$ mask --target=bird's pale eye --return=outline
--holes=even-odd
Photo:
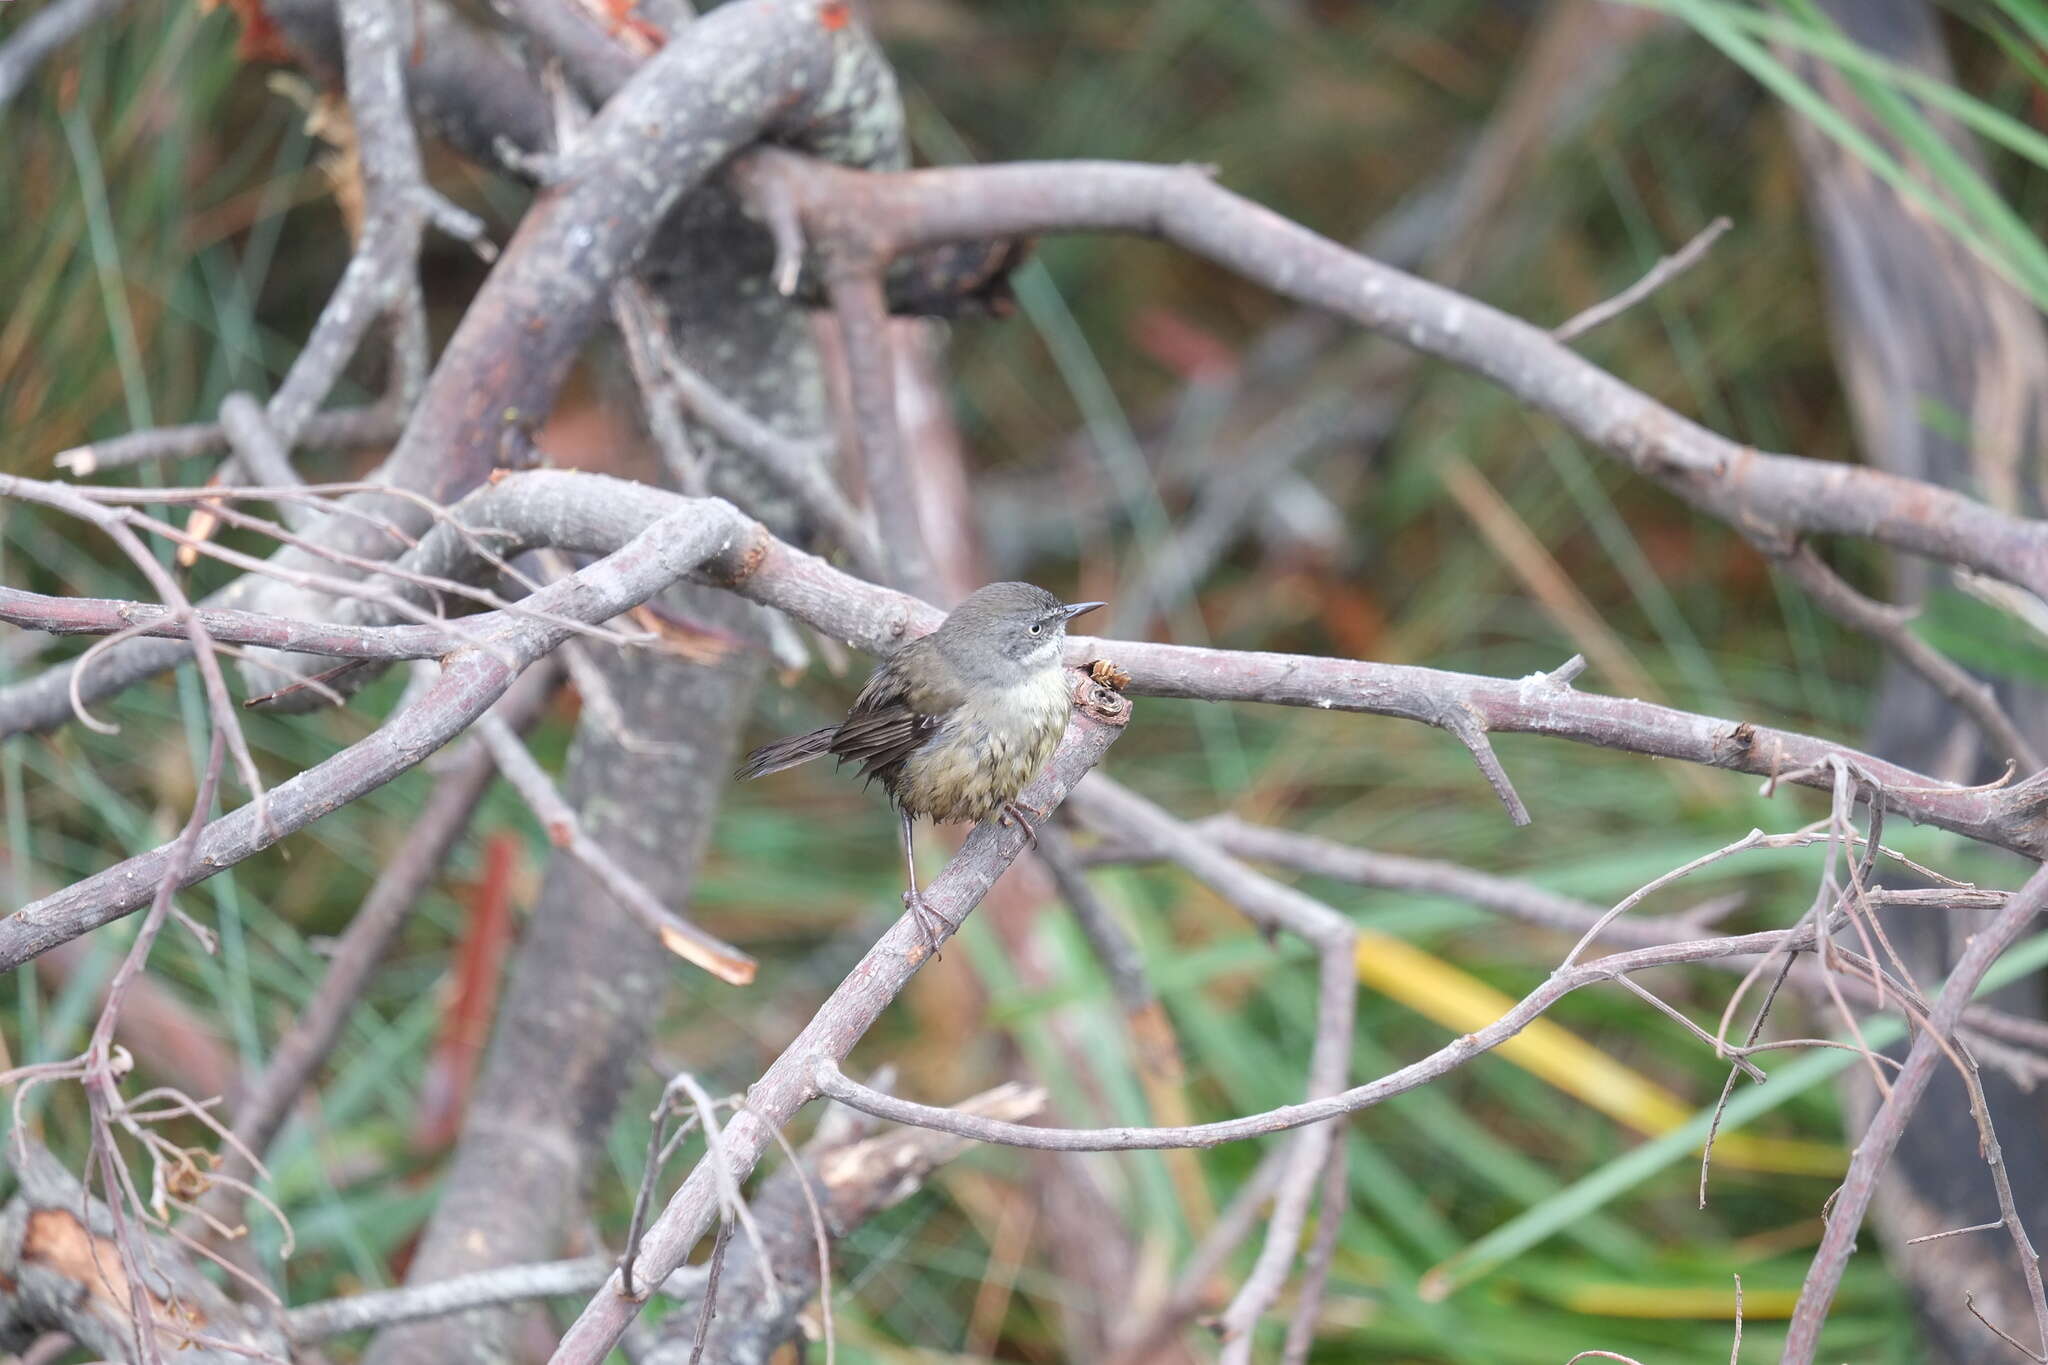
[[[1034,636],[1041,635],[1043,627],[1041,623],[1034,623],[1029,628],[1029,633]]]

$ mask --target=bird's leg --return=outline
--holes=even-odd
[[[926,902],[918,887],[914,859],[913,834],[913,817],[907,809],[899,806],[900,827],[909,888],[904,895],[904,901],[914,919],[927,948],[935,959],[939,958],[940,933],[934,921],[948,928],[954,927],[945,917]]]
[[[1043,822],[1051,812],[1014,800],[1004,801],[999,808],[999,820],[1002,824],[1015,826],[1020,829],[1033,849],[1037,849],[1038,841],[1032,820]]]

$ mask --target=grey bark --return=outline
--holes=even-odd
[[[2005,510],[2040,514],[2040,439],[2048,429],[2048,345],[2033,307],[1946,232],[1813,126],[1799,120],[1793,126],[1827,289],[1832,339],[1865,460],[1886,470],[1972,493]],[[2017,1358],[1965,1310],[1965,1292],[1999,1325],[2025,1339],[2031,1312],[2006,1239],[1980,1234],[1911,1247],[1910,1238],[1996,1218],[1991,1188],[1974,1156],[1978,1141],[1959,1079],[1945,1072],[1933,1084],[1900,1145],[1876,1201],[1881,1237],[1914,1298],[1933,1359],[1987,1365]],[[1919,674],[1888,660],[1871,722],[1870,747],[1887,758],[1938,776],[1970,782],[1996,776],[1978,734]],[[1954,80],[1934,12],[1923,0],[1827,0],[1823,6],[1854,42],[1945,82]],[[2016,1138],[2048,1127],[2048,1092],[2026,1092],[1994,1069],[1983,1076],[1989,1109],[2002,1135],[2015,1198],[2031,1232],[2048,1231],[2048,1148]],[[1887,928],[1918,979],[1929,984],[1950,971],[1989,913],[1959,912],[1943,916],[1897,915]],[[2048,739],[2048,701],[2039,693],[2001,685],[1999,699],[2025,736]],[[1840,109],[1882,138],[1839,75],[1805,63],[1805,71]],[[1894,569],[1894,596],[1915,603],[1937,584],[1927,565],[1907,558]],[[2036,1019],[2044,1015],[2040,986],[2029,981],[1996,995],[1997,1007]],[[1878,1099],[1859,1069],[1850,1085],[1859,1128]],[[1952,143],[1974,158],[1971,140],[1946,120],[1929,115]]]
[[[683,968],[574,861],[552,859],[539,901],[518,950],[479,1084],[438,1206],[408,1273],[409,1285],[554,1255],[581,1211],[590,1169],[664,1002],[670,977]],[[635,752],[585,714],[572,755],[568,791],[586,831],[671,906],[686,908],[748,702],[761,669],[753,653],[737,654],[713,667],[637,651],[609,658],[606,676],[636,737],[676,747],[663,753]],[[387,1330],[365,1358],[376,1364],[507,1361],[516,1358],[519,1311],[497,1306]],[[731,629],[750,608],[727,595],[700,590],[669,600],[694,616]]]
[[[568,860],[556,859],[515,964],[505,1005],[446,1189],[408,1278],[411,1283],[553,1255],[582,1206],[589,1169],[662,1008],[671,964],[658,944]],[[709,668],[658,656],[615,656],[605,668],[628,725],[642,739],[682,746],[654,754],[631,752],[585,717],[572,760],[570,794],[588,831],[676,909],[685,910],[762,666],[761,652],[749,649]],[[829,432],[818,361],[806,316],[768,284],[769,242],[720,186],[710,185],[683,202],[643,257],[642,275],[666,307],[678,350],[693,370],[777,432],[816,443]],[[518,1310],[493,1308],[385,1331],[366,1358],[373,1365],[501,1362],[514,1358]],[[900,115],[886,67],[863,64],[843,121],[818,130],[825,145],[850,161],[891,163],[900,156]],[[692,444],[708,455],[710,486],[787,535],[804,536],[793,507],[741,454],[707,430],[696,429]],[[758,637],[760,609],[718,591],[680,590],[666,599],[681,614],[748,638]],[[709,1069],[719,1058],[692,1059]]]
[[[102,1360],[130,1360],[137,1344],[131,1288],[117,1239],[124,1232],[145,1267],[140,1280],[151,1298],[155,1349],[160,1358],[186,1365],[235,1365],[255,1357],[286,1358],[285,1342],[255,1311],[235,1304],[210,1279],[194,1270],[180,1249],[137,1228],[131,1214],[124,1228],[118,1228],[109,1210],[43,1148],[23,1138],[21,1150],[10,1139],[5,1152],[10,1165],[20,1151],[19,1190],[0,1212],[0,1351],[23,1351],[45,1333],[64,1331]]]

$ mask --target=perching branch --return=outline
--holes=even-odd
[[[1438,724],[1453,706],[1490,732],[1536,733],[1651,756],[1679,759],[1823,789],[1832,785],[1831,756],[1869,775],[1890,812],[2034,857],[2048,852],[2048,832],[2035,816],[2048,794],[2042,780],[1968,789],[1937,781],[1860,752],[1812,737],[1636,701],[1582,693],[1551,674],[1511,681],[1364,661],[1075,637],[1068,642],[1070,661],[1110,655],[1129,676],[1131,694],[1292,705],[1367,712]],[[490,532],[503,554],[540,544],[604,554],[673,513],[676,535],[690,534],[692,508],[727,517],[726,503],[699,503],[653,488],[591,475],[537,471],[502,479],[468,499],[399,563],[452,577],[475,573],[477,532]],[[807,622],[824,634],[879,651],[937,624],[938,609],[844,574],[738,518],[707,578]],[[292,635],[295,644],[348,657],[423,656],[445,650],[446,642],[425,632],[388,636],[303,630],[270,620],[222,617],[212,623],[223,642]],[[76,610],[19,593],[0,602],[23,619],[63,619],[71,629],[141,621],[141,611],[98,604]],[[463,628],[473,632],[508,629],[502,616],[465,619]],[[520,604],[524,612],[552,611],[552,587]]]
[[[846,575],[776,539],[719,500],[698,500],[600,476],[534,470],[481,489],[432,530],[400,563],[457,575],[475,569],[478,531],[500,533],[505,553],[549,540],[559,548],[601,553],[624,545],[609,560],[534,593],[514,611],[464,620],[471,639],[454,652],[432,708],[416,711],[271,793],[282,834],[393,777],[425,753],[399,754],[389,733],[402,722],[422,728],[437,746],[467,727],[489,698],[468,695],[487,674],[501,690],[514,663],[529,662],[570,634],[568,623],[605,620],[700,564],[702,577],[800,618],[824,633],[879,651],[937,624],[936,608]],[[2048,851],[2048,830],[2038,818],[2048,781],[1969,788],[1942,783],[1824,740],[1633,701],[1584,694],[1545,674],[1510,682],[1400,665],[1079,637],[1069,641],[1070,660],[1113,656],[1132,694],[1247,701],[1362,711],[1436,723],[1454,705],[1492,731],[1537,733],[1654,756],[1673,757],[1824,789],[1834,785],[1835,762],[1867,775],[1857,794],[1894,813],[2032,856]],[[132,860],[0,919],[0,970],[140,906],[136,888],[162,850]],[[247,811],[237,811],[210,828],[197,874],[209,874],[276,841],[246,837]]]
[[[929,952],[912,917],[905,914],[873,946],[747,1094],[746,1104],[724,1131],[724,1154],[735,1178],[745,1178],[772,1142],[769,1134],[818,1094],[811,1068],[818,1055],[843,1058],[908,983]],[[1077,709],[1063,741],[1044,773],[1018,799],[1042,810],[1057,807],[1081,776],[1097,763],[1129,717],[1129,703],[1076,674]],[[926,902],[947,924],[940,932],[942,944],[1025,846],[1022,831],[990,821],[976,827],[943,872],[923,890]],[[638,1260],[639,1273],[658,1279],[678,1267],[710,1226],[716,1210],[716,1179],[701,1160],[642,1238]],[[597,1365],[639,1311],[616,1275],[597,1294],[562,1339],[553,1358],[555,1365]]]
[[[252,807],[242,807],[209,824],[200,835],[197,855],[178,883],[184,886],[230,866],[412,767],[467,728],[508,687],[518,672],[568,637],[568,627],[530,617],[505,621],[483,646],[465,646],[448,655],[439,679],[415,702],[362,741],[279,785],[269,793],[267,824]],[[692,527],[674,536],[659,522],[606,560],[534,594],[532,604],[584,621],[604,621],[653,595],[729,543],[728,522],[714,514],[719,507],[735,518],[728,504],[711,503],[712,516],[684,512]],[[9,970],[50,946],[139,908],[171,862],[169,846],[136,856],[0,919],[0,970]]]

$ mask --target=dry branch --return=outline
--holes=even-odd
[[[280,786],[270,797],[279,828],[258,840],[250,811],[236,811],[209,828],[195,875],[209,875],[394,776],[467,727],[512,677],[511,662],[530,662],[569,635],[563,621],[595,623],[638,603],[699,564],[701,577],[800,618],[824,633],[880,652],[937,625],[937,608],[851,577],[776,539],[722,501],[694,499],[600,476],[539,471],[505,478],[473,495],[400,561],[400,566],[456,575],[475,570],[477,531],[503,533],[503,553],[541,543],[598,553],[620,549],[587,570],[542,589],[510,612],[466,619],[463,628],[484,642],[454,650],[430,705],[417,706],[356,746]],[[1261,702],[1369,712],[1438,724],[1455,708],[1490,731],[1538,733],[1653,756],[1672,757],[1819,788],[1833,788],[1837,763],[1864,775],[1856,791],[1891,812],[2035,857],[2048,850],[2048,827],[2039,816],[2048,781],[1969,788],[1942,783],[1828,741],[1634,701],[1580,693],[1549,673],[1508,682],[1403,665],[1083,638],[1068,642],[1071,661],[1113,656],[1134,694]],[[0,970],[141,905],[163,849],[109,869],[0,920]],[[49,488],[14,479],[0,488]]]
[[[1858,1142],[1850,1167],[1831,1205],[1821,1244],[1810,1265],[1788,1331],[1783,1359],[1786,1365],[1806,1365],[1813,1360],[1821,1329],[1881,1175],[1929,1081],[1948,1056],[1951,1036],[1963,1009],[1986,972],[2048,905],[2048,869],[2042,869],[2001,909],[1989,927],[1976,935],[1951,973],[1925,1027],[1921,1029],[1884,1102]],[[2048,1295],[2044,1295],[2039,1264],[2006,1189],[1996,1139],[1984,1131],[1981,1153],[2001,1194],[2002,1223],[2015,1238],[2035,1315],[2040,1355],[2048,1354]]]
[[[198,1365],[244,1365],[253,1354],[284,1358],[283,1341],[255,1312],[237,1306],[167,1242],[149,1238],[141,1253],[148,1268],[139,1280],[117,1243],[121,1236],[110,1208],[92,1196],[39,1145],[11,1141],[9,1150],[18,1157],[19,1191],[0,1213],[0,1343],[24,1343],[40,1332],[64,1331],[104,1360],[130,1359],[138,1340],[133,1313],[137,1293],[147,1298],[154,1320],[151,1346],[161,1358]]]
[[[2048,597],[2048,525],[2007,514],[1932,484],[1857,467],[1756,451],[1708,431],[1572,352],[1543,329],[1349,250],[1221,187],[1199,168],[1082,161],[863,173],[762,149],[749,155],[746,175],[780,182],[776,190],[796,205],[813,248],[866,251],[884,258],[940,243],[1069,232],[1121,232],[1163,238],[1296,302],[1326,310],[1489,379],[1697,506],[1753,535],[1772,536],[1788,546],[1802,533],[1859,535],[1904,551],[1972,568]]]
[[[907,914],[885,933],[747,1093],[745,1104],[725,1130],[724,1157],[735,1177],[745,1178],[772,1142],[769,1134],[817,1095],[811,1064],[820,1056],[843,1058],[905,986],[928,955],[919,928]],[[1048,769],[1018,799],[1042,810],[1057,807],[1081,776],[1098,762],[1129,716],[1129,703],[1076,674],[1079,708]],[[939,877],[923,889],[926,902],[950,926],[957,926],[1025,846],[1023,831],[991,822],[977,826]],[[710,1226],[716,1211],[716,1179],[701,1160],[643,1237],[638,1262],[645,1276],[661,1278],[678,1267]],[[556,1349],[555,1365],[597,1365],[639,1311],[615,1275],[588,1305]],[[954,931],[948,927],[941,930],[941,942]]]

